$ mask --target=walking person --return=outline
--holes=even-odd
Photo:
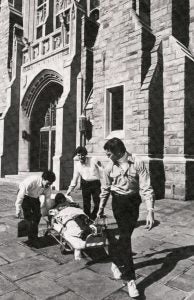
[[[28,227],[28,238],[27,245],[32,246],[38,247],[38,226],[41,218],[40,201],[39,197],[43,194],[45,198],[44,201],[46,207],[50,201],[51,193],[51,186],[55,179],[55,175],[52,171],[48,170],[43,172],[42,176],[30,176],[25,179],[20,185],[15,204],[16,210],[16,216],[20,219],[23,210],[24,219],[27,221]]]
[[[104,209],[110,194],[112,195],[112,210],[118,226],[119,232],[119,241],[114,245],[112,249],[110,247],[110,255],[113,262],[111,268],[115,279],[122,279],[127,281],[129,296],[132,297],[138,297],[139,293],[135,283],[135,275],[131,245],[131,236],[136,225],[139,215],[139,207],[141,202],[141,198],[146,201],[148,213],[146,221],[146,227],[149,231],[153,227],[154,221],[154,193],[150,183],[150,177],[143,161],[131,154],[127,152],[124,144],[119,138],[112,138],[105,143],[104,148],[106,154],[111,160],[111,161],[104,170],[104,183],[102,186],[102,191],[100,197],[101,199],[98,213],[98,217],[104,215]]]
[[[99,208],[100,198],[99,196],[101,192],[101,184],[100,180],[102,169],[101,163],[96,159],[92,157],[87,156],[88,153],[85,147],[80,146],[75,149],[75,154],[78,160],[75,160],[73,177],[71,181],[70,185],[66,193],[67,198],[76,186],[80,177],[81,179],[81,186],[83,201],[83,208],[84,212],[87,216],[93,220],[95,220]],[[94,206],[93,211],[91,211],[91,198],[93,198]]]

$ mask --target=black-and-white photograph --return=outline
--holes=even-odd
[[[0,0],[0,300],[125,300],[129,299],[148,300],[194,300],[194,0]]]

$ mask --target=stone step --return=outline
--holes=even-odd
[[[22,173],[11,175],[5,175],[5,177],[4,178],[0,178],[0,182],[3,183],[3,182],[8,183],[10,183],[17,184],[17,185],[26,178],[33,175],[40,175],[43,173],[41,172],[20,172]]]

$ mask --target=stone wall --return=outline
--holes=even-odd
[[[168,36],[172,34],[172,1],[174,0],[162,0],[154,1],[152,0],[151,3],[151,25],[152,31],[155,36],[160,39],[163,37]]]
[[[6,0],[2,0],[1,2],[0,19],[0,46],[1,44],[0,51],[0,101],[0,114],[3,112],[7,104],[6,101],[7,97],[6,93],[6,89],[8,85],[9,81],[8,69],[8,58],[9,38],[9,24],[10,20],[9,9],[8,4]]]
[[[119,7],[117,1],[103,1],[101,9],[100,26],[94,49],[94,85],[93,104],[94,118],[93,137],[89,143],[93,145],[93,151],[98,153],[103,151],[103,146],[106,139],[104,113],[105,109],[105,97],[106,89],[114,86],[123,85],[124,87],[125,109],[124,107],[125,114],[124,121],[126,129],[126,138],[129,142],[130,134],[131,128],[137,127],[137,131],[135,132],[137,139],[141,139],[143,134],[142,129],[140,129],[140,121],[145,118],[141,113],[137,115],[133,113],[137,104],[135,97],[137,91],[140,87],[141,81],[141,60],[142,52],[141,48],[142,44],[142,29],[136,17],[132,12],[129,1],[124,1],[124,0],[119,3]],[[131,147],[132,143],[128,142]]]
[[[191,185],[193,162],[184,158],[187,154],[191,157],[193,150],[193,140],[191,136],[193,131],[192,108],[193,91],[192,84],[192,55],[187,48],[189,37],[189,11],[188,2],[170,0],[151,1],[150,10],[150,21],[152,32],[138,17],[131,8],[131,3],[123,0],[119,4],[115,1],[103,1],[101,5],[100,26],[94,49],[94,74],[93,113],[94,119],[92,139],[87,144],[88,148],[97,155],[102,155],[104,142],[112,135],[106,135],[105,126],[107,120],[104,112],[106,108],[106,89],[113,86],[124,85],[124,135],[117,136],[123,139],[129,151],[138,154],[147,160],[151,174],[152,182],[158,198],[166,197],[180,199],[189,199],[194,195]]]

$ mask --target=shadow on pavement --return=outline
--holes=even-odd
[[[139,227],[147,225],[146,224],[146,220],[139,220],[138,222],[137,220],[136,228]],[[152,228],[157,227],[160,223],[157,219],[156,221],[155,219],[154,224]]]
[[[39,237],[38,240],[37,246],[33,246],[33,248],[38,249],[49,247],[53,246],[58,244],[56,240],[51,236],[42,236],[44,237]],[[28,241],[25,241],[22,243],[28,246]]]
[[[95,248],[97,249],[93,248],[95,249],[88,249],[84,250],[84,254],[86,254],[86,258],[87,257],[91,260],[89,261],[88,261],[87,265],[92,265],[98,262],[103,261],[103,263],[105,263],[109,261],[109,256],[106,252],[104,248]]]
[[[147,266],[154,266],[152,265],[162,264],[161,268],[155,271],[154,272],[144,279],[138,284],[138,288],[142,296],[137,299],[141,300],[146,299],[144,292],[147,287],[158,281],[164,277],[172,271],[175,267],[179,261],[186,259],[194,255],[194,246],[183,246],[185,247],[175,248],[165,249],[161,251],[150,253],[152,254],[145,255],[145,259],[146,257],[148,258],[153,256],[157,254],[168,253],[166,257],[158,258],[154,258],[150,260],[135,264],[135,270],[140,269]]]

